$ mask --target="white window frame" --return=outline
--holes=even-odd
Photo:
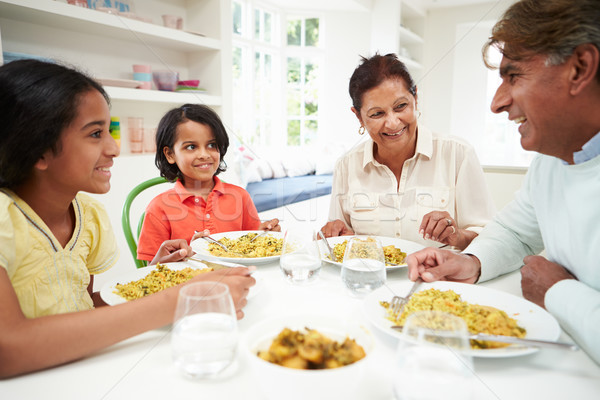
[[[275,96],[280,92],[280,80],[277,75],[280,69],[281,48],[279,35],[280,13],[271,7],[260,2],[249,0],[236,1],[242,5],[242,31],[241,35],[232,32],[232,49],[242,48],[242,80],[245,107],[238,107],[234,96],[234,120],[233,124],[235,133],[244,144],[248,145],[251,137],[255,135],[257,125],[263,130],[270,118],[272,122],[271,136],[276,136],[277,128],[280,124],[280,113],[272,106],[263,112],[257,106],[255,94],[262,82],[255,79],[256,64],[254,55],[259,51],[262,55],[267,54],[271,55],[271,67],[273,83],[272,90]],[[255,12],[257,8],[263,11],[261,15],[261,24],[264,24],[264,12],[270,12],[273,17],[271,31],[272,36],[271,43],[264,42],[261,31],[261,38],[255,38]],[[253,144],[264,146],[271,140],[270,136],[261,134],[258,143]],[[279,104],[274,99],[272,104]],[[241,118],[237,117],[241,114]]]
[[[315,141],[310,144],[314,145],[320,136],[320,132],[322,108],[320,103],[316,117],[306,115],[305,111],[304,90],[304,77],[306,61],[312,61],[318,63],[319,67],[319,75],[317,81],[317,85],[318,99],[322,98],[321,94],[324,92],[324,85],[323,80],[325,60],[325,49],[324,45],[325,41],[324,28],[325,18],[318,13],[285,13],[285,23],[282,23],[282,38],[285,50],[282,62],[282,75],[284,78],[284,82],[282,95],[284,100],[284,107],[283,111],[285,118],[283,129],[284,133],[281,144],[287,147],[288,123],[291,120],[297,120],[298,118],[291,118],[287,113],[287,61],[289,57],[299,58],[301,61],[301,98],[300,105],[301,109],[299,121],[300,121],[300,143],[299,148],[305,146],[306,135],[305,122],[312,120],[317,121],[317,131]],[[305,47],[305,23],[302,24],[301,35],[301,46],[287,45],[287,23],[289,19],[303,19],[304,21],[311,18],[319,19],[319,39],[318,46]]]

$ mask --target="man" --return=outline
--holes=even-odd
[[[600,0],[521,0],[510,7],[493,29],[491,37],[484,48],[484,61],[487,48],[497,47],[503,56],[499,69],[502,81],[491,104],[493,113],[508,112],[508,118],[519,124],[522,148],[540,153],[531,164],[522,188],[515,197],[461,254],[429,248],[408,257],[409,277],[413,281],[420,275],[424,281],[447,280],[471,283],[487,280],[521,267],[523,297],[547,309],[573,338],[596,362],[600,362],[600,186]],[[538,255],[545,247],[547,258]]]

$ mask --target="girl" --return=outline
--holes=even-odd
[[[195,104],[186,104],[178,108],[169,111],[161,120],[158,127],[156,140],[157,150],[155,161],[161,175],[170,181],[176,181],[173,188],[155,197],[147,207],[138,245],[138,260],[151,260],[162,242],[169,239],[193,239],[213,233],[244,230],[269,230],[280,231],[279,221],[275,219],[261,223],[258,214],[250,196],[243,188],[223,182],[216,176],[227,168],[223,159],[229,145],[229,140],[225,129],[217,114],[207,106]]]
[[[60,65],[32,60],[10,62],[0,68],[0,246],[0,377],[7,377],[64,363],[80,358],[132,336],[171,323],[180,286],[175,287],[142,299],[115,307],[94,307],[103,305],[97,293],[93,293],[93,275],[108,270],[116,262],[117,248],[105,210],[97,201],[79,192],[106,193],[109,189],[113,158],[119,154],[119,149],[109,132],[110,118],[108,97],[100,85],[85,75]],[[238,310],[245,305],[248,288],[255,283],[248,269],[241,268],[201,274],[195,280],[223,280],[229,285]],[[158,250],[153,263],[180,260],[192,251],[184,241],[169,241]]]

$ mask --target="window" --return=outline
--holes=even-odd
[[[233,1],[232,5],[233,19],[233,103],[234,110],[233,129],[244,144],[251,145],[266,145],[274,140],[274,134],[277,123],[276,117],[280,106],[277,95],[280,91],[277,77],[279,68],[280,49],[277,42],[276,15],[273,11],[257,6],[253,6],[252,2]]]
[[[300,18],[288,18],[287,25],[286,69],[287,141],[287,146],[299,146],[308,145],[316,141],[318,133],[318,104],[320,80],[320,68],[322,56],[319,46],[320,39],[319,26],[320,20],[316,18]]]
[[[299,16],[287,18],[282,32],[280,22],[283,17],[281,12],[267,8],[251,0],[236,0],[232,2],[233,34],[233,101],[234,111],[233,130],[246,145],[257,145],[274,147],[307,145],[315,142],[318,134],[318,103],[320,87],[320,69],[323,57],[321,45],[322,41],[319,18]]]
[[[487,39],[494,21],[478,21],[480,22],[459,24],[456,32],[457,44],[454,50],[454,79],[452,92],[451,111],[451,134],[462,137],[468,141],[475,149],[482,165],[487,166],[496,166],[523,167],[528,166],[533,157],[533,153],[523,150],[520,144],[518,129],[517,125],[508,119],[506,113],[494,114],[490,108],[493,97],[501,81],[497,70],[488,70],[482,61],[481,46]],[[490,61],[494,61],[495,66],[500,64],[501,54],[495,49],[491,49]]]

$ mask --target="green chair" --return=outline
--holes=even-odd
[[[145,212],[142,214],[138,223],[137,234],[135,237],[131,228],[130,217],[130,209],[133,201],[140,193],[149,188],[156,185],[168,182],[164,177],[156,177],[141,183],[132,189],[125,201],[122,212],[122,226],[125,238],[137,268],[143,267],[147,265],[147,261],[137,259],[137,240],[139,237],[144,219]]]

